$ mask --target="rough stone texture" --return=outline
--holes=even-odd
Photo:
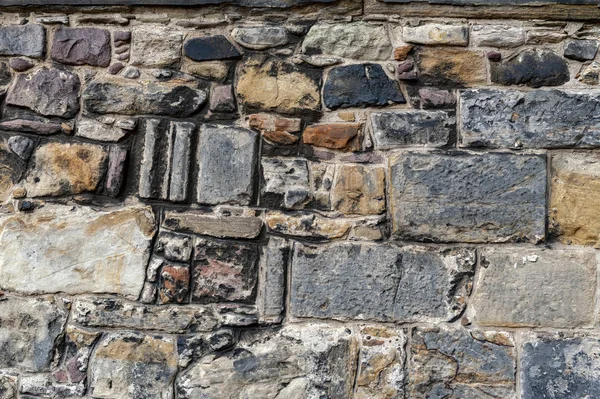
[[[348,215],[374,215],[379,214],[385,211],[385,171],[384,167],[369,167],[361,165],[340,165],[337,169],[335,179],[331,191],[331,201],[333,209]]]
[[[545,238],[546,173],[545,157],[537,155],[490,154],[480,155],[458,154],[454,155],[409,153],[395,155],[390,162],[390,200],[393,222],[393,230],[397,238],[441,242],[496,242],[519,241],[539,242]]]
[[[290,249],[288,240],[277,237],[271,237],[267,245],[263,247],[259,267],[259,287],[256,300],[262,322],[280,322],[285,308],[285,303],[286,273]]]
[[[402,31],[402,37],[405,42],[418,44],[433,45],[448,45],[467,46],[469,39],[469,31],[468,26],[460,25],[426,24],[415,27],[404,27]]]
[[[360,150],[360,135],[362,125],[359,123],[338,123],[334,124],[321,124],[308,126],[303,133],[303,142],[314,146],[346,151],[351,151]]]
[[[33,149],[33,144],[32,140],[21,137],[22,140],[13,140],[20,136],[13,136],[7,143],[0,141],[0,202],[6,201],[25,171],[26,164],[24,162]],[[29,144],[26,140],[31,141]]]
[[[289,39],[287,30],[284,27],[263,25],[264,26],[246,27],[235,28],[231,33],[232,38],[239,44],[245,47],[256,50],[263,50],[281,46],[288,43]]]
[[[480,254],[485,267],[481,269],[472,302],[475,323],[484,326],[517,327],[550,327],[561,328],[592,327],[596,316],[593,299],[596,288],[596,257],[594,252],[589,250],[557,250],[524,249],[513,247],[489,248]]]
[[[600,222],[597,217],[597,211],[600,199],[600,157],[594,153],[582,153],[574,153],[554,154],[551,159],[551,176],[549,214],[551,231],[562,243],[581,245],[587,245],[600,248]]]
[[[110,63],[111,57],[110,34],[109,31],[95,28],[61,28],[54,32],[51,54],[52,59],[65,64],[76,65],[86,65],[107,67]]]
[[[536,335],[529,336],[523,346],[523,351],[520,362],[521,398],[526,399],[551,398],[563,398],[568,399],[594,397],[600,389],[600,382],[597,377],[600,372],[600,362],[598,356],[600,348],[600,340],[596,337],[569,336],[565,337],[557,334]]]
[[[25,107],[45,116],[57,116],[67,118],[73,117],[79,110],[79,98],[78,94],[80,87],[80,80],[76,75],[61,69],[44,67],[26,75],[24,74],[18,76],[15,83],[8,92],[6,99],[7,104]]]
[[[588,65],[584,65],[581,70],[576,77],[581,82],[588,85],[596,85],[600,84],[600,63],[594,61]]]
[[[49,296],[42,298],[21,298],[10,296],[0,301],[0,368],[20,368],[24,370],[33,372],[48,371],[54,357],[55,347],[59,340],[59,336],[62,332],[67,318],[67,312],[62,306],[57,298]],[[1,394],[4,384],[0,384],[0,392]],[[0,376],[0,381],[4,380]]]
[[[95,119],[89,118],[82,118],[76,123],[75,135],[81,137],[104,142],[116,142],[121,140],[128,134],[127,130],[121,129],[109,123],[105,123]]]
[[[133,37],[130,51],[132,64],[137,66],[152,67],[158,67],[156,68],[175,66],[179,64],[181,56],[181,51],[183,40],[183,35],[179,32],[160,26],[141,26],[133,31]]]
[[[99,211],[88,208],[57,205],[46,205],[32,213],[19,213],[0,217],[0,244],[4,250],[0,253],[0,288],[28,294],[63,292],[70,294],[93,293],[113,293],[136,299],[142,288],[152,238],[154,234],[154,215],[149,207],[135,206]],[[126,239],[120,236],[127,230]]]
[[[570,76],[567,62],[561,57],[555,53],[549,50],[544,50],[535,49],[531,50],[525,50],[508,59],[498,63],[491,63],[491,79],[493,83],[504,85],[526,85],[534,88],[538,88],[544,86],[559,86],[569,81]]]
[[[312,247],[295,243],[291,271],[291,314],[296,317],[309,317],[407,322],[448,321],[458,316],[464,308],[466,297],[469,293],[475,264],[475,255],[473,251],[463,248],[435,250],[415,247],[399,247],[387,244],[368,244],[340,243],[325,247]]]
[[[261,159],[261,163],[263,174],[264,184],[261,190],[261,203],[268,206],[290,209],[302,209],[312,199],[309,184],[309,177],[308,164],[305,159],[287,158],[288,159],[270,158],[265,158]]]
[[[455,48],[433,47],[427,47],[419,50],[416,58],[419,71],[419,78],[424,84],[435,86],[471,86],[483,84],[487,83],[486,62],[483,52]]]
[[[458,329],[428,328],[418,328],[413,330],[410,357],[410,367],[408,373],[408,397],[418,399],[437,397],[453,399],[471,398],[484,399],[503,398],[510,399],[516,397],[515,387],[516,353],[511,336],[505,333],[471,331]]]
[[[221,35],[213,36],[199,38],[194,38],[187,41],[184,46],[184,52],[187,57],[195,61],[205,61],[229,59],[241,57],[241,53],[237,49],[225,36]]]
[[[182,231],[221,238],[242,238],[247,239],[256,238],[261,232],[263,223],[260,218],[248,216],[222,216],[208,215],[192,212],[166,212],[165,217],[163,222],[163,226],[179,231]]]
[[[326,79],[323,90],[323,100],[326,107],[332,109],[365,106],[378,106],[396,103],[404,103],[405,100],[397,83],[388,77],[381,66],[377,64],[356,64],[346,66],[336,67],[329,72]]]
[[[18,375],[14,374],[6,373],[2,373],[0,376],[0,394],[3,398],[8,399],[17,399],[18,391]]]
[[[377,112],[371,113],[369,117],[370,126],[375,146],[378,149],[389,149],[406,146],[421,145],[429,147],[443,147],[449,145],[454,134],[455,126],[455,118],[442,111],[414,111]]]
[[[340,238],[347,234],[351,227],[351,223],[347,220],[333,219],[329,219],[313,214],[290,215],[280,212],[270,212],[266,214],[265,223],[270,231],[286,235],[301,237],[308,237],[320,239],[327,239]]]
[[[45,45],[46,29],[41,25],[30,24],[28,25],[13,25],[0,27],[0,55],[12,55],[27,56],[35,58],[42,58],[45,52]]]
[[[600,96],[594,93],[588,93],[553,90],[541,90],[528,92],[486,89],[462,91],[460,95],[460,129],[462,146],[486,147],[548,148],[574,146],[588,147],[599,146],[600,118],[597,113],[600,108]]]
[[[566,43],[564,51],[564,57],[576,60],[581,61],[593,60],[598,50],[599,44],[597,40],[572,40]]]
[[[518,26],[502,25],[480,24],[481,25],[476,25],[471,28],[471,40],[474,45],[480,47],[494,47],[511,48],[520,46],[524,44],[526,39],[526,32],[522,27]]]
[[[181,266],[167,265],[162,268],[159,292],[159,300],[161,304],[170,303],[187,303],[189,297],[190,275],[189,267],[185,266]]]
[[[352,23],[339,23],[335,24],[327,23],[316,24],[311,27],[302,44],[302,53],[309,55],[328,55],[359,60],[390,60],[392,52],[392,45],[388,36],[385,26],[360,22]]]

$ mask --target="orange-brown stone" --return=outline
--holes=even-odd
[[[303,139],[304,143],[316,146],[347,151],[351,151],[360,149],[359,137],[361,129],[361,124],[357,123],[349,123],[347,124],[328,124],[312,125],[306,128],[303,134]]]

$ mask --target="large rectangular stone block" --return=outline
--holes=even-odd
[[[400,239],[442,242],[494,242],[521,241],[540,242],[545,236],[546,176],[546,161],[543,155],[521,155],[506,153],[471,154],[463,153],[450,154],[414,153],[395,154],[390,160],[390,199],[394,235]]]
[[[414,247],[401,247],[385,244],[338,243],[327,246],[316,247],[296,244],[294,248],[291,276],[291,314],[296,317],[308,317],[409,322],[432,321],[448,321],[458,316],[464,307],[464,300],[469,295],[475,260],[475,252],[464,248],[437,249]]]
[[[403,111],[376,112],[369,114],[369,120],[375,146],[378,149],[388,149],[415,145],[431,147],[440,147],[447,146],[455,134],[455,118],[442,111],[401,110]]]
[[[595,300],[597,263],[594,250],[558,250],[528,249],[517,247],[487,248],[481,255],[483,267],[481,269],[472,302],[473,318],[476,324],[487,326],[518,327],[546,327],[569,328],[593,326],[595,318],[594,304]]]

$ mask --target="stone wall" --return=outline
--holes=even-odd
[[[589,5],[460,7],[347,0],[314,4],[302,0],[179,7],[4,7],[0,20],[0,398],[222,399],[493,399],[591,399],[600,397],[600,339],[597,283],[600,241],[600,95],[600,7]]]

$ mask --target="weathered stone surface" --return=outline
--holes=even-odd
[[[7,144],[8,148],[20,158],[23,160],[27,160],[30,157],[36,143],[31,139],[27,137],[23,136],[12,136],[8,139]],[[4,161],[1,164],[5,165],[10,162]],[[5,146],[1,148],[5,151]]]
[[[462,146],[485,147],[550,148],[556,147],[579,146],[584,147],[600,145],[600,96],[592,93],[582,93],[554,90],[541,90],[526,92],[507,90],[479,89],[460,92],[460,129]]]
[[[600,84],[600,63],[595,61],[587,65],[584,65],[576,77],[581,82],[588,85],[596,85]]]
[[[588,245],[600,249],[600,221],[597,216],[597,211],[600,204],[600,156],[595,153],[577,153],[554,154],[551,159],[551,176],[549,214],[551,231],[562,243],[581,245]]]
[[[89,111],[100,114],[110,114],[114,113],[128,115],[146,114],[179,117],[186,117],[196,113],[207,99],[207,91],[198,87],[198,82],[177,80],[164,82],[137,80],[108,79],[102,78],[88,84],[82,95],[85,108]]]
[[[207,79],[215,80],[220,82],[226,79],[230,68],[230,63],[223,61],[213,61],[193,62],[184,60],[182,67],[183,72],[198,76]]]
[[[523,347],[520,364],[521,397],[524,399],[555,398],[573,399],[578,398],[593,398],[600,390],[600,381],[597,377],[600,373],[600,361],[598,355],[600,348],[600,341],[597,337],[567,336],[555,334],[536,335],[527,337]]]
[[[294,252],[291,269],[291,314],[296,317],[309,317],[407,322],[430,321],[449,321],[461,314],[471,287],[475,264],[475,252],[465,248],[443,249],[408,247],[403,248],[386,244],[337,243],[326,247],[312,247],[296,243],[294,247]]]
[[[0,244],[4,250],[0,254],[0,288],[30,294],[60,292],[71,294],[92,293],[113,293],[137,299],[143,284],[146,264],[154,231],[154,215],[149,207],[134,206],[98,211],[88,208],[46,204],[33,212],[13,214],[0,217]],[[124,239],[122,233],[128,232]]]
[[[209,109],[214,112],[231,112],[235,111],[236,107],[236,103],[234,94],[233,89],[231,85],[221,85],[217,86],[214,86],[211,90],[210,100],[209,105]]]
[[[4,373],[0,373],[0,397],[7,399],[17,399],[18,391],[18,375],[16,374]]]
[[[259,312],[261,322],[270,322],[277,323],[281,322],[285,304],[286,275],[290,248],[288,240],[277,237],[270,237],[267,245],[262,250],[259,266],[259,283],[256,302]]]
[[[23,140],[18,140],[18,136],[13,136],[6,142],[0,140],[0,202],[6,201],[9,197],[14,187],[20,180],[25,170],[26,166],[25,161],[33,148],[33,140],[29,143]],[[21,139],[25,139],[23,136]]]
[[[565,44],[564,53],[564,57],[580,61],[585,61],[594,59],[598,50],[599,44],[597,40],[571,40]]]
[[[418,90],[418,94],[421,101],[421,107],[426,109],[439,108],[454,108],[457,101],[456,96],[452,91],[446,90],[440,90],[427,88],[423,88]]]
[[[197,202],[206,204],[233,203],[244,205],[249,204],[254,194],[253,185],[253,179],[255,174],[257,151],[257,134],[250,130],[240,128],[224,126],[202,125],[199,134],[197,158],[199,163],[197,190]]]
[[[112,123],[105,123],[105,121],[100,121],[96,119],[82,117],[76,124],[75,135],[81,137],[104,142],[117,142],[124,138],[128,133],[128,131],[114,126],[114,119]]]
[[[30,24],[26,25],[13,25],[0,27],[0,55],[18,55],[27,56],[35,58],[42,58],[45,52],[45,45],[46,29],[41,25]]]
[[[190,260],[193,246],[192,237],[186,235],[160,231],[157,241],[155,245],[154,254],[158,254],[166,259],[178,262],[187,262]]]
[[[236,89],[244,109],[249,112],[260,111],[270,111],[286,114],[301,113],[305,111],[311,112],[320,111],[320,73],[311,68],[297,66],[274,57],[266,58],[262,56],[252,56],[243,64],[239,66],[237,73],[238,77]]]
[[[471,398],[476,399],[487,399],[502,398],[511,399],[516,397],[515,387],[516,353],[511,336],[505,333],[471,331],[459,329],[418,328],[413,330],[408,377],[408,397],[418,399],[431,398],[435,397],[453,399]]]
[[[377,64],[356,64],[351,65],[336,67],[330,70],[325,82],[323,92],[323,100],[326,107],[332,109],[365,106],[377,106],[386,105],[394,103],[405,103],[405,99],[400,90],[398,84],[387,76],[381,66]]]
[[[170,229],[222,238],[240,238],[249,239],[258,237],[262,229],[263,224],[261,218],[250,216],[223,216],[199,213],[191,211],[187,212],[182,212],[166,211],[163,226]]]
[[[151,306],[116,298],[101,298],[79,297],[73,305],[73,321],[86,327],[103,328],[107,327],[142,330],[156,330],[171,333],[191,333],[201,331],[210,331],[218,327],[218,320],[213,310],[207,307],[192,305],[183,306],[169,305]]]
[[[80,397],[85,394],[85,384],[57,383],[50,374],[34,374],[32,375],[23,375],[20,379],[20,388],[21,398],[29,399],[34,398],[56,398],[54,397],[65,398]]]
[[[0,122],[0,129],[4,130],[22,132],[32,133],[43,136],[56,134],[65,131],[65,125],[47,120],[43,121],[24,119],[14,119]]]
[[[470,86],[483,84],[487,83],[486,62],[485,58],[482,52],[455,48],[433,47],[426,47],[419,50],[417,54],[417,63],[420,75],[419,76],[420,81],[430,86]]]
[[[57,116],[67,118],[75,116],[79,110],[79,96],[80,82],[78,77],[74,74],[61,69],[43,67],[29,74],[23,74],[18,76],[15,83],[8,92],[6,99],[7,104],[28,108],[40,114],[47,116]]]
[[[270,231],[281,234],[299,237],[309,237],[321,239],[327,239],[340,238],[347,234],[352,224],[350,221],[338,218],[327,218],[314,214],[287,214],[280,212],[268,212],[265,219],[265,223]]]
[[[474,25],[471,30],[471,40],[473,45],[481,47],[493,47],[510,48],[520,46],[524,44],[526,37],[525,31],[522,27],[517,26],[490,24],[484,24]]]
[[[402,37],[405,42],[411,43],[431,45],[451,45],[466,46],[469,41],[469,28],[465,25],[450,25],[430,23],[415,27],[405,26],[402,31]]]
[[[224,35],[217,35],[215,36],[211,36],[191,39],[186,42],[184,46],[184,54],[189,58],[195,61],[206,61],[238,58],[242,55],[232,43]]]
[[[30,168],[27,173],[24,185],[30,197],[69,195],[95,191],[106,171],[108,155],[104,147],[90,144],[72,144],[48,143],[37,148],[34,154]]]
[[[259,254],[256,244],[246,244],[225,242],[196,238],[193,262],[193,276],[192,301],[202,303],[223,302],[249,302],[254,299],[257,279],[257,266]]]
[[[26,71],[30,69],[35,65],[33,61],[29,59],[25,58],[12,58],[9,60],[9,64],[12,69],[18,72],[22,72]]]
[[[53,376],[56,381],[60,383],[66,383],[77,384],[85,381],[87,377],[88,361],[95,343],[101,336],[101,332],[91,332],[72,326],[67,326],[65,333],[65,340],[64,359],[58,370],[53,372]]]
[[[534,88],[538,88],[544,86],[559,86],[569,81],[570,75],[567,61],[552,51],[543,49],[528,49],[522,51],[514,56],[501,62],[491,63],[491,79],[493,83],[504,85],[526,85]]]
[[[51,54],[52,59],[66,64],[75,65],[86,65],[107,67],[110,63],[111,57],[110,34],[107,30],[95,28],[60,28],[54,32]]]
[[[377,112],[369,114],[369,120],[374,144],[377,149],[390,149],[400,147],[416,145],[420,145],[428,147],[443,147],[449,145],[454,134],[455,128],[455,118],[442,111],[428,111],[407,110],[403,111]]]
[[[177,377],[176,388],[178,397],[183,399],[204,398],[290,398],[316,398],[345,399],[352,396],[354,375],[356,367],[357,341],[348,328],[311,324],[299,327],[287,326],[268,335],[260,332],[249,332],[244,334],[236,349],[221,355],[206,355]]]
[[[392,45],[388,36],[385,26],[361,22],[356,22],[352,23],[321,23],[313,25],[302,43],[302,53],[309,55],[329,55],[360,60],[390,60],[392,53]]]
[[[443,242],[488,242],[527,241],[537,243],[545,238],[546,171],[545,156],[492,153],[481,155],[458,154],[454,155],[409,153],[394,155],[390,161],[390,200],[394,235],[403,239]]]
[[[331,191],[331,201],[333,209],[345,214],[362,215],[374,215],[379,214],[385,211],[385,172],[384,167],[357,165],[339,165],[336,170],[336,174]]]
[[[181,56],[181,51],[183,40],[183,34],[169,27],[157,26],[143,25],[136,28],[133,32],[133,38],[130,51],[132,64],[137,66],[152,67],[166,67],[175,66],[179,64]]]
[[[360,150],[360,135],[362,125],[359,123],[337,123],[333,124],[323,124],[311,125],[306,128],[303,133],[303,142],[314,146],[340,150],[345,151],[353,151]]]
[[[299,209],[304,208],[311,199],[311,192],[309,184],[309,177],[308,164],[305,159],[297,158],[273,158],[263,157],[261,161],[264,183],[261,190],[261,205],[278,208],[281,207],[288,209]]]
[[[269,48],[278,47],[287,44],[289,40],[288,34],[285,28],[279,26],[275,26],[261,25],[263,26],[245,27],[239,27],[232,30],[231,35],[236,42],[244,47],[256,50],[264,50]]]
[[[124,181],[127,157],[128,153],[126,148],[118,146],[111,146],[109,150],[109,156],[105,186],[105,193],[113,197],[119,195]]]
[[[161,304],[170,303],[186,303],[189,301],[190,271],[188,266],[167,265],[162,268],[158,295]]]
[[[91,375],[91,393],[94,398],[126,399],[133,398],[154,398],[169,397],[172,381],[177,371],[177,347],[175,339],[170,337],[153,336],[130,332],[123,333],[111,333],[105,336],[100,342],[90,361]]]
[[[21,298],[9,296],[0,301],[0,368],[16,368],[33,372],[48,371],[54,357],[55,345],[63,331],[64,325],[67,319],[67,312],[54,297],[34,298]],[[0,384],[0,393],[2,393],[2,384]]]

